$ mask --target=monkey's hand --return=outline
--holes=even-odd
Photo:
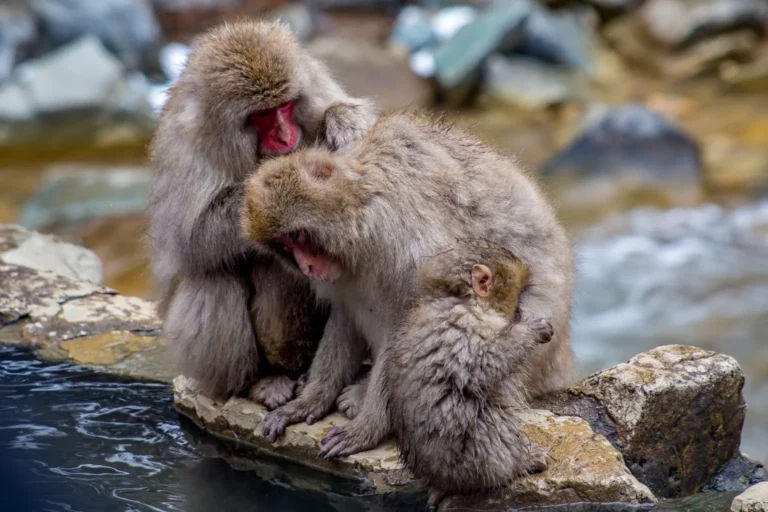
[[[265,416],[263,422],[262,435],[267,438],[270,442],[275,442],[284,432],[287,426],[304,421],[310,425],[318,419],[323,417],[327,411],[321,406],[316,403],[309,403],[300,397],[272,411]]]
[[[324,123],[324,135],[326,143],[334,151],[347,146],[363,138],[375,121],[375,113],[373,108],[367,101],[358,103],[336,103],[326,111]]]
[[[541,318],[526,320],[526,324],[532,333],[535,341],[542,344],[550,342],[554,335],[554,330],[551,324],[548,320]]]
[[[330,459],[341,456],[347,456],[374,448],[382,440],[377,428],[371,428],[371,422],[365,421],[360,414],[355,419],[341,427],[335,427],[321,440],[321,448],[319,454],[326,459]]]

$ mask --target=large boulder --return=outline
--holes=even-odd
[[[595,107],[585,116],[580,133],[563,149],[542,165],[542,173],[558,197],[558,202],[571,216],[593,218],[598,215],[642,205],[667,206],[692,205],[697,203],[702,196],[703,165],[700,147],[694,139],[674,121],[640,104],[629,103],[615,108]]]
[[[160,29],[148,0],[30,0],[30,4],[40,30],[40,35],[48,46],[55,49],[87,34],[91,34],[98,38],[110,52],[118,58],[129,69],[133,71],[141,70],[151,73],[158,73],[157,54],[160,48]]]
[[[693,347],[673,345],[657,348],[610,369],[593,374],[565,391],[566,398],[547,404],[556,412],[581,416],[589,420],[595,430],[605,435],[622,453],[629,468],[638,479],[649,486],[657,496],[666,497],[684,496],[700,491],[726,463],[738,454],[746,408],[742,394],[744,376],[737,362],[732,357]]]

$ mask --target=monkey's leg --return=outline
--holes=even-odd
[[[265,415],[262,434],[273,442],[282,434],[287,426],[302,421],[312,424],[330,411],[337,397],[345,385],[350,383],[359,370],[365,353],[365,344],[359,337],[352,321],[343,309],[337,307],[332,310],[316,355],[311,365],[307,382],[302,392],[296,399]]]
[[[363,403],[368,386],[369,376],[369,369],[367,368],[356,378],[354,383],[344,388],[342,392],[336,401],[337,409],[349,419],[353,419],[358,415]]]
[[[386,386],[386,359],[389,353],[385,350],[374,362],[369,379],[368,386],[360,413],[346,425],[333,428],[321,441],[320,455],[327,459],[339,456],[346,456],[373,448],[389,434],[391,429],[387,403]]]
[[[220,274],[202,277],[186,278],[179,284],[166,316],[165,332],[170,344],[176,355],[184,374],[198,381],[201,391],[210,396],[220,398],[228,397],[245,389],[255,379],[258,367],[258,349],[248,309],[248,298],[249,292],[243,279],[233,274]]]

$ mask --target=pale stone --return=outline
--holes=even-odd
[[[121,63],[105,49],[99,39],[91,35],[87,35],[38,59],[23,63],[17,69],[17,78],[24,89],[28,91],[38,112],[57,112],[80,108],[99,108],[104,105],[123,79],[124,71]]]
[[[610,420],[602,421],[602,429],[622,452],[629,468],[659,496],[669,497],[689,494],[698,490],[714,476],[724,464],[738,453],[745,413],[742,391],[744,376],[737,362],[731,357],[694,347],[672,345],[657,348],[647,353],[637,355],[625,363],[597,373],[569,388],[567,392],[574,396],[596,401]],[[559,413],[574,413],[586,418],[588,413],[566,408]]]
[[[731,508],[731,512],[768,512],[768,482],[763,482],[752,486],[734,499]]]
[[[62,241],[53,236],[45,235],[32,231],[27,230],[20,226],[8,225],[0,225],[0,262],[25,266],[41,270],[46,270],[73,279],[82,279],[99,284],[103,284],[103,273],[101,261],[94,253],[86,248]]]

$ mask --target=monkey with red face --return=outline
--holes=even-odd
[[[159,294],[159,307],[167,336],[185,374],[196,380],[202,392],[221,398],[250,389],[251,397],[273,409],[293,398],[297,377],[308,367],[323,331],[328,312],[316,303],[307,281],[283,270],[282,263],[239,234],[238,215],[243,196],[243,180],[266,158],[284,154],[318,141],[335,150],[362,137],[374,121],[376,111],[369,102],[349,97],[330,75],[326,67],[302,48],[287,28],[274,22],[245,21],[214,28],[198,41],[178,82],[172,87],[151,147],[151,159],[157,174],[151,196],[149,241],[153,272]]]

